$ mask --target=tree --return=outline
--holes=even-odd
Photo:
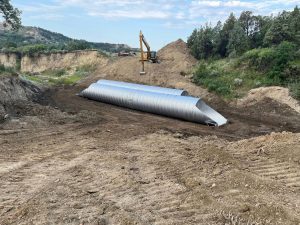
[[[192,48],[196,40],[198,31],[196,30],[198,29],[194,29],[191,35],[188,37],[187,42],[187,46],[190,48]]]
[[[252,32],[250,36],[250,48],[255,48],[262,47],[263,45],[264,38],[266,33],[269,29],[272,23],[272,17],[258,15],[253,17],[253,28]]]
[[[292,34],[293,42],[294,42],[298,45],[300,45],[300,11],[297,5],[292,12],[291,12],[289,24],[290,24],[290,30]]]
[[[232,31],[237,20],[236,19],[233,13],[231,13],[229,17],[225,22],[224,24],[220,36],[221,34],[221,40],[219,48],[219,52],[222,57],[223,55],[223,57],[228,55],[228,51],[227,47],[229,42],[229,35],[231,31]]]
[[[84,50],[89,49],[91,48],[89,43],[83,40],[74,40],[72,41],[71,41],[67,44],[66,49],[70,51],[79,50]]]
[[[234,25],[233,29],[230,31],[229,35],[229,39],[227,49],[228,49],[228,53],[232,55],[240,55],[245,52],[248,48],[248,40],[246,35],[244,31],[239,22],[236,22]]]
[[[213,28],[213,54],[216,56],[221,56],[220,51],[220,47],[222,40],[221,33],[222,29],[222,25],[221,21],[218,21],[217,25]]]
[[[0,0],[0,14],[1,14],[5,21],[4,26],[8,26],[7,25],[11,26],[11,28],[15,30],[19,28],[21,25],[21,21],[20,17],[21,11],[20,11],[16,8],[15,8],[10,4],[10,0]]]
[[[206,24],[206,26],[202,27],[198,30],[195,29],[191,35],[188,39],[187,44],[190,49],[191,49],[191,53],[195,58],[200,59],[205,59],[213,56],[214,52],[213,53],[214,45],[214,41],[213,40],[214,36],[214,32],[212,27]]]
[[[277,45],[281,43],[283,41],[291,41],[292,39],[292,35],[291,31],[289,27],[289,23],[290,13],[285,11],[283,11],[278,17],[274,18],[274,19],[271,26],[266,33],[264,40],[264,44],[267,46]]]
[[[249,37],[253,29],[254,22],[254,18],[252,14],[254,14],[250,11],[243,11],[240,16],[238,20],[240,22],[241,26],[248,37]]]
[[[214,35],[213,30],[210,26],[206,25],[206,26],[200,29],[198,38],[199,38],[198,48],[199,52],[199,58],[205,58],[205,59],[213,56],[213,51],[214,47],[213,42],[213,37]]]

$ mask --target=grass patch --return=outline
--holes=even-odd
[[[276,85],[286,87],[288,87],[294,97],[300,100],[300,84],[300,54],[295,45],[292,43],[285,41],[275,47],[254,49],[246,52],[239,58],[230,58],[218,60],[209,59],[205,61],[201,61],[193,73],[193,79],[196,84],[206,87],[209,91],[214,92],[226,98],[236,98],[241,97],[251,89],[263,86],[272,86]]]
[[[74,69],[69,68],[63,69],[47,70],[38,75],[24,74],[24,77],[29,80],[33,82],[42,84],[47,85],[72,85],[76,83],[82,79],[87,76],[92,72],[96,70],[96,65],[83,65],[85,66],[81,66]]]
[[[290,80],[286,85],[289,89],[292,96],[293,97],[296,99],[300,100],[300,78],[294,80]]]
[[[41,84],[47,84],[47,82],[40,77],[39,76],[35,76],[25,73],[26,74],[22,74],[22,77],[25,79],[30,81],[34,83]]]
[[[263,86],[278,85],[278,83],[263,74],[263,73],[250,68],[246,68],[240,65],[238,67],[238,59],[222,59],[220,60],[206,62],[202,61],[195,69],[193,75],[193,82],[206,88],[211,92],[213,92],[227,99],[238,98],[242,97],[251,89]]]
[[[48,82],[53,85],[72,85],[76,83],[82,79],[83,77],[77,74],[72,74],[74,75],[70,75],[65,77],[58,78],[60,79],[49,78]]]

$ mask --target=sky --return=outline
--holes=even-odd
[[[292,10],[296,5],[300,6],[300,0],[268,0],[264,1],[252,0],[235,1],[221,0],[213,0],[209,1],[205,0],[38,0],[12,0],[11,3],[22,11],[22,21],[23,25],[32,26],[36,26],[63,34],[72,38],[81,39],[96,42],[121,43],[127,44],[133,47],[139,47],[139,41],[138,36],[141,29],[153,50],[157,50],[167,44],[180,38],[186,41],[192,30],[208,23],[214,24],[219,20],[224,21],[232,11],[237,16],[243,11],[248,10],[252,11],[256,14],[265,15],[276,14],[281,11],[286,10]]]

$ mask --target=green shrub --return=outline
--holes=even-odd
[[[270,69],[272,67],[273,61],[275,57],[275,50],[271,48],[262,48],[260,49],[254,49],[247,52],[240,58],[240,61],[245,62],[247,62],[249,67],[252,67],[261,71],[265,71]]]
[[[2,64],[0,64],[0,74],[14,75],[18,73],[16,72],[15,68],[11,67],[6,67]]]
[[[0,64],[0,72],[2,72],[6,71],[6,69],[4,65]]]
[[[207,85],[209,91],[214,92],[218,94],[223,96],[227,96],[231,94],[232,90],[231,92],[231,86],[227,83],[223,81],[217,80],[210,80]]]
[[[292,97],[296,98],[296,99],[300,100],[300,76],[298,79],[290,80],[288,82],[286,86],[288,87],[291,93]]]
[[[54,72],[53,75],[57,77],[60,77],[66,74],[66,70],[64,69],[59,69],[54,71],[52,72]]]
[[[292,67],[291,64],[292,61],[297,58],[296,46],[292,43],[284,41],[276,47],[270,48],[253,49],[245,53],[240,59],[238,66],[245,62],[248,67],[253,68],[259,71],[266,73],[269,78],[273,80],[273,83],[279,84],[284,82],[290,77],[296,76],[298,73],[297,67]]]
[[[227,97],[232,94],[231,88],[231,84],[221,75],[224,75],[224,71],[223,71],[215,65],[214,64],[210,64],[200,63],[200,64],[196,70],[193,75],[193,82],[199,85],[201,85],[207,88],[210,92],[214,92],[220,95]]]
[[[33,56],[34,54],[46,51],[48,48],[48,46],[46,45],[41,44],[38,44],[34,45],[28,45],[23,47],[17,48],[17,52],[18,51],[25,55]]]

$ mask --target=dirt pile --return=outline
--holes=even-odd
[[[88,121],[94,121],[95,115],[91,112],[83,110],[76,113],[67,113],[57,109],[52,106],[51,98],[50,100],[47,95],[48,90],[43,87],[39,87],[22,78],[10,76],[0,77],[0,130],[33,129],[46,126],[50,124],[61,124],[72,123],[83,120],[89,123]]]
[[[239,153],[253,154],[260,155],[268,157],[275,155],[279,156],[287,161],[293,162],[300,165],[300,157],[299,153],[300,147],[300,133],[283,132],[279,133],[274,133],[266,135],[234,142],[231,143],[230,148],[239,149]],[[298,146],[296,148],[291,146]],[[300,179],[299,180],[299,187],[300,185]],[[299,176],[300,177],[300,173]]]
[[[15,114],[13,105],[17,104],[21,105],[25,102],[32,101],[36,100],[41,93],[41,89],[26,81],[17,77],[8,76],[6,77],[1,77],[0,80],[0,120],[3,120],[6,114],[9,113]]]
[[[255,89],[250,90],[247,96],[239,100],[238,99],[237,105],[240,106],[249,106],[259,103],[257,102],[262,102],[265,98],[271,99],[280,103],[288,106],[293,109],[297,112],[300,113],[300,106],[298,101],[291,97],[288,89],[286,88],[280,87],[274,86],[276,87],[263,87]]]
[[[197,60],[191,55],[187,46],[185,42],[181,39],[178,40],[167,45],[158,51],[158,56],[161,61],[165,61],[168,65],[167,69],[171,71],[169,72],[178,72],[184,73],[197,63]]]
[[[93,82],[101,78],[133,82],[146,84],[185,89],[192,95],[204,97],[208,95],[208,92],[204,89],[191,83],[190,79],[186,76],[197,62],[196,59],[191,56],[185,42],[180,39],[169,44],[157,52],[160,62],[159,64],[145,63],[145,67],[146,75],[140,76],[141,64],[139,61],[139,55],[135,57],[127,57],[114,59],[105,67],[98,68],[94,75],[83,81],[83,85],[87,86]]]

